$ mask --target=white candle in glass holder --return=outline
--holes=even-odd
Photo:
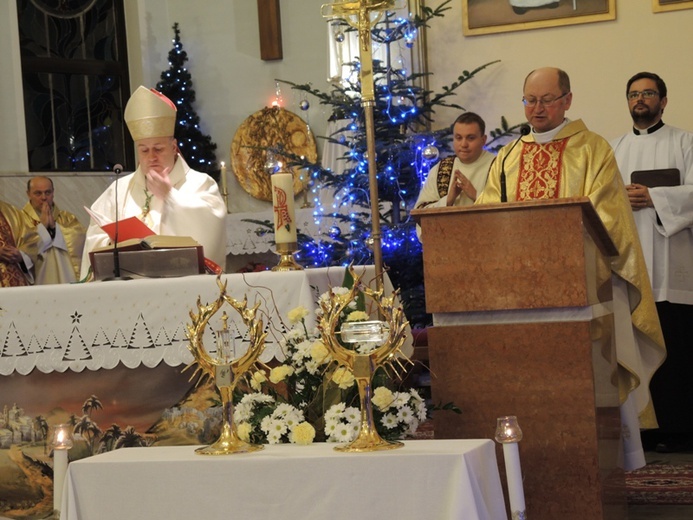
[[[272,195],[274,215],[275,244],[297,243],[297,234],[295,222],[295,214],[293,184],[293,175],[290,173],[273,173],[271,177]]]

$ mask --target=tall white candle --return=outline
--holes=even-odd
[[[525,513],[525,501],[519,453],[518,443],[515,442],[503,443],[503,450],[508,488],[508,495],[511,512],[511,516],[517,512],[521,513]]]
[[[54,507],[54,511],[60,511],[61,509],[63,490],[68,464],[68,449],[61,449],[55,448],[53,454],[54,491],[53,489]]]
[[[292,243],[297,242],[297,235],[295,221],[294,194],[293,189],[293,175],[290,173],[273,173],[271,177],[272,195],[274,215],[275,243],[279,244]]]

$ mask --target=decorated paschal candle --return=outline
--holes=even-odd
[[[297,234],[295,222],[294,196],[293,189],[293,175],[290,173],[273,173],[271,177],[274,218],[275,240],[276,244],[297,243]]]

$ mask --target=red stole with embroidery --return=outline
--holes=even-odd
[[[561,174],[563,166],[563,154],[569,138],[559,140],[541,144],[535,142],[523,143],[519,169],[516,200],[547,199],[553,199],[558,198],[560,190]]]

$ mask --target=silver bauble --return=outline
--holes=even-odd
[[[439,155],[439,151],[436,147],[432,145],[429,145],[424,148],[422,152],[422,156],[425,160],[429,161],[433,161],[437,159]]]
[[[340,31],[336,33],[334,37],[336,42],[341,43],[344,41],[345,37],[343,32]]]
[[[305,111],[309,109],[310,107],[310,103],[306,100],[302,100],[299,105],[301,110]]]

